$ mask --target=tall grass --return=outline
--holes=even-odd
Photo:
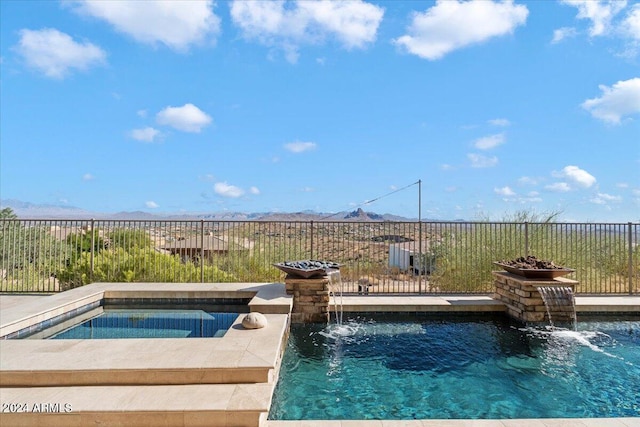
[[[443,233],[441,241],[435,248],[436,268],[431,278],[434,288],[441,292],[490,292],[493,288],[492,271],[499,270],[493,263],[497,261],[510,260],[523,256],[532,255],[576,271],[565,277],[579,281],[577,293],[621,293],[638,292],[638,283],[640,279],[640,249],[637,244],[632,245],[631,264],[632,276],[629,275],[629,240],[625,232],[626,224],[599,225],[595,224],[563,224],[553,223],[557,213],[541,217],[523,214],[517,218],[509,218],[512,222],[466,224]],[[634,242],[638,239],[636,227]]]

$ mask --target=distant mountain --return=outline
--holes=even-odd
[[[37,204],[11,199],[4,199],[0,201],[0,209],[7,208],[11,208],[18,218],[25,219],[83,219],[98,218],[99,214],[93,213],[77,207],[71,206],[43,204]]]
[[[20,219],[86,219],[139,220],[151,221],[158,220],[188,220],[249,221],[340,221],[344,220],[351,221],[415,221],[415,219],[410,219],[396,215],[386,214],[381,215],[373,212],[366,212],[360,208],[350,212],[326,213],[316,212],[307,210],[299,212],[266,212],[254,213],[232,212],[197,213],[152,213],[140,211],[109,213],[88,211],[77,207],[60,205],[38,204],[11,199],[2,199],[0,203],[0,209],[7,207],[11,208]]]
[[[405,217],[389,214],[378,214],[371,212],[366,212],[359,208],[357,210],[349,212],[346,211],[334,213],[320,213],[311,211],[307,211],[291,213],[271,213],[261,214],[262,216],[256,219],[263,221],[267,220],[272,221],[340,221],[346,220],[355,222],[360,221],[415,221],[415,219],[409,219]]]
[[[126,212],[128,211],[123,211],[113,214],[108,214],[102,217],[103,219],[124,220],[160,220],[165,219],[161,216],[150,213],[141,211]]]
[[[381,215],[373,213],[368,213],[364,211],[359,207],[357,210],[349,213],[342,218],[346,220],[365,221],[383,221],[384,217]]]

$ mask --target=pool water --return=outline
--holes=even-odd
[[[102,339],[125,338],[195,338],[222,337],[239,315],[234,313],[207,312],[200,310],[169,310],[147,309],[100,309],[100,314],[55,334],[48,338],[53,339]]]
[[[464,318],[450,319],[418,317],[355,317],[340,325],[292,325],[269,418],[276,420],[333,419],[385,419],[392,420],[415,419],[470,419],[640,417],[640,319],[618,321],[580,320],[577,331],[526,328],[503,317],[485,320]]]

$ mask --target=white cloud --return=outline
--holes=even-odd
[[[157,136],[161,135],[160,131],[151,127],[145,127],[145,128],[130,130],[130,137],[136,140],[144,142],[154,142],[154,140]]]
[[[154,209],[158,208],[159,206],[156,202],[152,201],[148,201],[144,203],[147,208]]]
[[[555,192],[567,192],[571,190],[571,187],[565,182],[555,182],[557,183],[550,184],[544,187],[548,190]]]
[[[516,5],[510,0],[501,2],[487,1],[438,0],[435,5],[422,13],[414,12],[411,23],[407,30],[407,34],[395,39],[394,43],[410,53],[431,60],[436,60],[455,50],[466,46],[483,42],[491,38],[508,34],[512,34],[517,26],[525,24],[529,11],[525,5]]]
[[[551,43],[555,44],[560,42],[565,39],[573,37],[575,37],[578,33],[576,29],[572,27],[562,27],[553,31],[553,37]]]
[[[83,181],[91,181],[95,179],[95,177],[90,173],[85,173],[82,178]]]
[[[607,34],[611,28],[611,21],[620,11],[626,7],[626,0],[562,0],[562,3],[578,8],[577,19],[586,19],[591,21],[591,26],[588,33],[593,37]]]
[[[610,195],[606,193],[597,193],[597,195],[590,199],[590,202],[601,205],[607,204],[611,202],[619,202],[623,199],[619,196]]]
[[[20,39],[15,49],[24,59],[27,65],[44,73],[47,77],[61,79],[65,77],[74,69],[83,71],[95,65],[103,64],[106,60],[106,53],[99,47],[89,42],[77,42],[70,36],[55,29],[47,28],[39,30],[20,29]]]
[[[329,37],[335,37],[346,49],[363,48],[375,41],[378,27],[384,14],[384,9],[361,0],[339,1],[324,0],[316,1],[260,1],[234,0],[231,6],[231,15],[233,22],[239,27],[245,39],[254,39],[267,46],[282,48],[289,62],[297,62],[299,45],[308,44],[321,44]]]
[[[503,187],[499,188],[494,188],[494,192],[499,195],[507,197],[514,196],[517,194],[508,186]]]
[[[524,176],[518,179],[518,183],[521,185],[536,185],[538,182],[538,180],[534,178],[526,176]]]
[[[633,6],[624,21],[622,25],[622,29],[626,36],[640,42],[640,3]]]
[[[346,48],[362,48],[376,39],[377,30],[384,14],[384,9],[375,5],[360,0],[335,2],[337,1],[324,0],[315,2],[305,1],[298,1],[297,3],[303,14],[309,17],[309,21],[314,22],[323,31],[335,35]]]
[[[249,192],[254,195],[258,195],[260,194],[260,190],[257,187],[253,186],[251,188],[250,186]]]
[[[478,168],[484,168],[496,166],[498,162],[498,158],[495,156],[489,157],[473,153],[469,153],[467,156],[471,163],[471,167]]]
[[[623,40],[621,47],[616,49],[615,55],[627,59],[634,60],[640,51],[640,4],[636,3],[627,8],[628,1],[624,0],[562,0],[562,3],[575,7],[578,11],[577,18],[587,20],[590,24],[587,32],[591,38],[604,36]],[[555,31],[553,42],[557,42],[567,37],[578,35],[578,30],[565,27]]]
[[[136,113],[138,116],[143,118],[147,117],[147,110],[143,109],[139,110]]]
[[[596,178],[590,174],[586,171],[576,166],[570,165],[563,168],[562,171],[553,173],[553,176],[561,178],[565,178],[582,187],[586,188],[590,187],[596,183]]]
[[[640,78],[636,77],[625,81],[619,81],[611,87],[600,85],[599,87],[602,92],[602,96],[584,101],[581,105],[584,109],[590,112],[592,116],[611,124],[620,124],[623,117],[629,115],[640,113]]]
[[[161,111],[156,116],[156,120],[159,124],[168,125],[176,129],[187,132],[199,133],[201,130],[212,122],[212,118],[190,102],[181,107],[167,107]]]
[[[486,150],[494,148],[504,143],[505,141],[505,136],[503,133],[488,136],[477,139],[474,143],[474,147],[481,150]]]
[[[538,192],[533,191],[524,196],[517,196],[514,194],[505,194],[503,200],[506,202],[512,202],[522,204],[522,205],[534,203],[540,203],[544,200],[540,197]]]
[[[116,30],[132,37],[139,42],[153,44],[161,43],[176,51],[182,52],[187,51],[191,44],[201,44],[210,39],[212,43],[220,32],[220,18],[213,13],[213,0],[198,1],[153,0],[137,1],[73,0],[71,3],[77,12],[103,20],[112,25]]]
[[[455,169],[454,166],[453,166],[449,164],[442,164],[440,167],[441,170],[446,171],[454,170]]]
[[[299,153],[313,150],[317,147],[316,143],[310,142],[305,142],[295,141],[297,142],[288,143],[284,145],[284,148],[294,153]]]
[[[488,120],[488,123],[495,126],[503,127],[507,127],[511,124],[509,120],[504,118],[498,118],[494,119]]]
[[[231,185],[225,182],[219,182],[214,184],[214,192],[219,195],[224,196],[222,197],[236,198],[240,197],[245,194],[245,191],[237,186]]]

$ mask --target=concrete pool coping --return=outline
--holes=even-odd
[[[120,283],[100,283],[49,296],[0,295],[0,332],[12,331],[106,296],[113,298],[232,298],[237,297],[250,298],[250,310],[266,313],[269,319],[269,328],[247,331],[235,326],[223,338],[201,339],[96,340],[92,342],[75,340],[0,340],[0,402],[22,402],[26,399],[43,402],[73,402],[73,414],[44,414],[47,425],[83,425],[100,421],[127,422],[139,425],[254,425],[274,427],[342,427],[361,425],[365,427],[436,426],[458,427],[469,426],[497,427],[526,426],[536,427],[557,426],[591,426],[640,427],[640,418],[589,419],[480,420],[362,421],[266,421],[286,337],[292,301],[285,293],[283,284],[274,283],[214,284]],[[504,305],[487,295],[377,296],[346,296],[342,298],[344,311],[369,312],[504,312]],[[640,296],[577,296],[577,313],[640,313]],[[0,414],[0,421],[27,425],[41,423],[44,419],[26,414]],[[167,395],[181,397],[157,399],[159,389]],[[211,396],[204,400],[196,398],[204,394]],[[210,340],[219,340],[213,349]],[[35,381],[26,387],[24,381]],[[85,385],[74,387],[74,381]],[[110,386],[100,382],[116,383]]]

